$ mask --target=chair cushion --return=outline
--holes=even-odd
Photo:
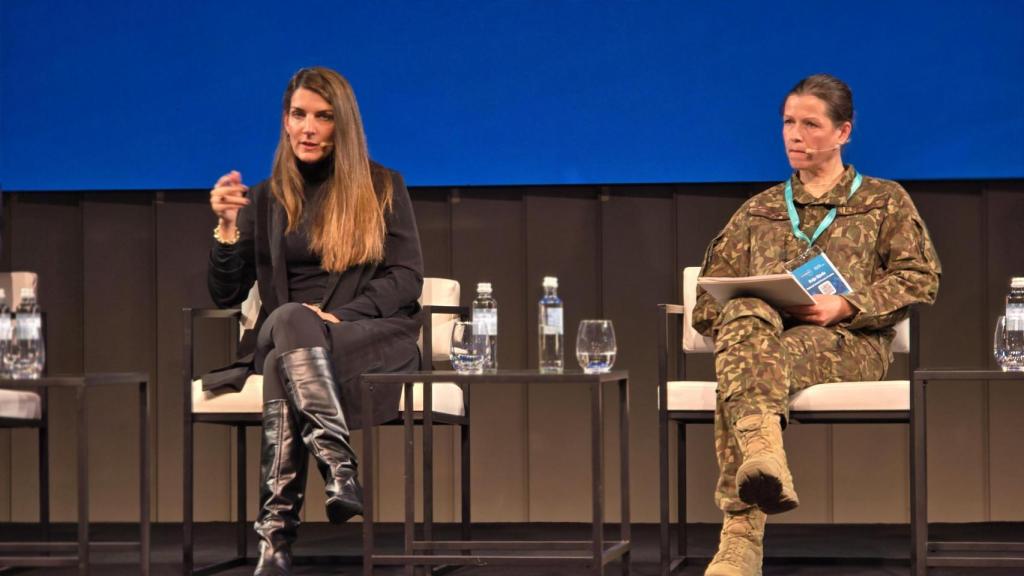
[[[192,397],[193,413],[199,414],[208,413],[261,413],[263,400],[261,375],[252,375],[246,381],[242,390],[238,392],[231,391],[218,393],[202,391],[201,379],[192,381]],[[435,412],[461,416],[465,415],[462,389],[453,383],[435,383],[433,390],[433,404]],[[423,404],[422,383],[415,383],[413,395],[414,411],[421,411]],[[404,389],[399,405],[400,412],[404,406]]]
[[[790,400],[791,411],[910,411],[910,382],[906,380],[888,381],[841,382],[812,386],[793,395]]]
[[[823,411],[908,411],[910,407],[909,390],[910,383],[906,380],[850,382],[831,383],[812,386],[793,395],[790,400],[790,410],[794,412]],[[716,399],[716,381],[673,381],[668,383],[668,411],[714,411]]]
[[[229,388],[210,391],[203,391],[201,378],[192,381],[192,413],[262,413],[263,394],[262,387],[262,375],[250,375],[246,381],[241,391],[236,392]]]
[[[42,416],[42,406],[40,394],[29,391],[0,389],[0,418],[22,419],[29,420],[39,420]]]

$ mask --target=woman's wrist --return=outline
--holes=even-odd
[[[227,224],[220,220],[213,230],[213,238],[219,243],[225,245],[232,245],[237,243],[240,236],[239,229],[233,223]]]

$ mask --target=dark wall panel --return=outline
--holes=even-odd
[[[180,521],[182,512],[183,386],[182,380],[183,342],[182,307],[213,307],[206,288],[206,265],[215,218],[209,210],[207,192],[179,192],[160,194],[155,198],[156,302],[156,337],[157,359],[153,395],[154,410],[152,416],[156,430],[155,477],[156,514],[162,521]],[[222,502],[204,502],[205,490],[199,490],[197,511],[222,506]],[[201,433],[195,450],[200,454],[210,448]],[[206,469],[202,476],[206,481],[227,480]]]
[[[77,373],[83,369],[83,304],[82,219],[78,194],[47,194],[43,195],[20,195],[10,198],[11,219],[7,224],[4,242],[10,245],[12,270],[34,270],[39,276],[39,301],[47,315],[47,369],[50,374]],[[74,397],[65,390],[50,394],[51,442],[51,507],[53,520],[73,519],[77,481],[74,474],[74,444],[59,439],[74,437]],[[12,485],[11,502],[12,520],[37,519],[37,435],[31,431],[14,431],[12,435]]]
[[[978,183],[969,182],[959,183],[930,182],[911,184],[908,189],[928,227],[943,265],[943,275],[937,302],[934,306],[921,308],[921,363],[926,366],[985,366],[989,363],[991,335],[986,328],[989,323],[985,291],[980,289],[978,280],[986,277],[988,247],[986,243],[986,200]],[[929,386],[928,410],[929,464],[931,470],[961,469],[957,474],[933,474],[929,476],[930,509],[936,521],[958,521],[986,516],[989,488],[986,441],[988,384],[981,382],[938,382]],[[955,323],[956,331],[948,329]]]
[[[490,281],[499,307],[498,368],[524,368],[527,364],[527,347],[532,307],[525,279],[526,251],[525,213],[523,194],[519,191],[488,189],[457,193],[452,202],[452,271],[462,288],[462,304],[469,306],[475,297],[477,282]],[[519,433],[525,426],[527,411],[526,385],[477,386],[471,389],[471,444],[473,515],[481,521],[528,520],[528,469],[529,447],[525,435]]]
[[[618,349],[615,367],[629,369],[631,390],[630,403],[630,464],[631,484],[639,495],[653,491],[651,480],[658,477],[657,435],[657,353],[655,342],[658,323],[657,304],[674,301],[675,224],[672,193],[663,189],[647,190],[638,186],[601,197],[602,277],[602,317],[613,319]],[[617,394],[610,386],[606,391],[606,493],[609,520],[619,518],[620,488],[619,476]],[[633,497],[633,517],[657,517],[657,500],[647,497]]]
[[[451,277],[451,217],[448,199],[449,193],[447,189],[419,189],[411,193],[412,200],[423,253],[425,277]]]
[[[1024,197],[1019,190],[1001,183],[995,183],[986,187],[985,196],[987,235],[987,301],[982,313],[983,323],[980,337],[985,344],[982,354],[982,365],[995,366],[989,344],[996,317],[1005,313],[1005,300],[1010,276],[1024,276],[1024,252],[1020,249],[1024,240]],[[1024,502],[1020,497],[1020,487],[1024,481],[1024,462],[1020,457],[1020,440],[1024,435],[1024,420],[1020,416],[1024,403],[1024,387],[1021,382],[992,382],[988,391],[989,418],[986,431],[989,444],[989,514],[993,520],[1009,520],[1024,517]]]
[[[88,197],[82,202],[84,291],[83,304],[84,350],[84,370],[91,372],[114,371],[141,371],[152,375],[156,373],[156,286],[155,215],[150,195],[112,194],[101,197]],[[138,517],[137,435],[138,423],[136,392],[128,387],[99,389],[90,392],[88,404],[89,416],[98,423],[90,427],[90,503],[93,518],[106,521],[128,521]]]
[[[566,368],[578,368],[575,357],[575,339],[580,319],[601,317],[601,256],[600,219],[595,188],[556,193],[527,195],[525,200],[526,218],[526,295],[529,306],[524,314],[527,319],[528,367],[537,367],[536,303],[542,295],[541,280],[544,275],[559,277],[558,293],[564,302],[564,359]],[[590,512],[589,494],[580,488],[590,483],[590,395],[585,386],[557,386],[529,384],[528,419],[526,427],[529,445],[529,521],[562,521],[588,516]]]

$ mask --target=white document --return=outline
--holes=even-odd
[[[699,277],[697,283],[716,299],[721,305],[734,298],[746,296],[757,297],[776,307],[785,307],[799,305],[812,305],[816,303],[812,297],[791,274],[787,273],[745,277]]]

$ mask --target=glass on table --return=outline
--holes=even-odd
[[[477,374],[482,373],[484,359],[486,351],[486,335],[475,329],[472,322],[458,321],[453,326],[451,338],[450,357],[452,365],[455,371],[461,374]]]
[[[1007,325],[1005,316],[999,316],[996,324],[993,347],[995,359],[1003,371],[1024,371],[1024,328],[1013,325]]]
[[[603,319],[587,319],[580,322],[577,335],[576,352],[578,363],[585,373],[591,374],[609,372],[614,364],[617,351],[616,340],[612,321]]]

